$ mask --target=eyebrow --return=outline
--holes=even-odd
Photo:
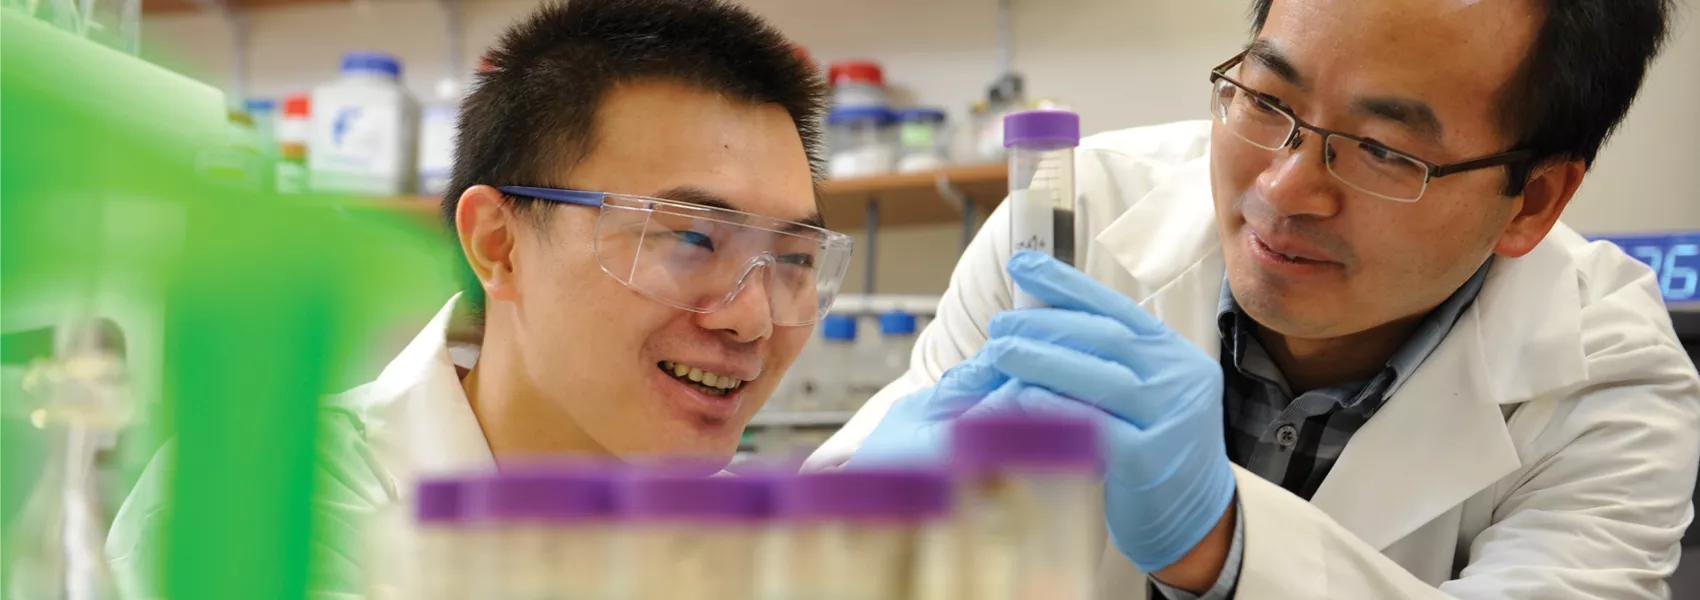
[[[1438,116],[1428,104],[1420,100],[1405,97],[1389,96],[1357,98],[1353,103],[1353,111],[1395,123],[1410,129],[1438,144],[1444,137],[1444,129]]]
[[[745,212],[724,197],[697,186],[686,185],[668,189],[655,193],[653,197],[699,206],[741,212]],[[785,227],[784,232],[795,233],[807,230],[807,226],[824,228],[822,215],[817,210]]]
[[[1256,39],[1248,46],[1246,52],[1246,60],[1255,63],[1272,72],[1278,77],[1301,90],[1309,89],[1310,82],[1284,53],[1268,41],[1261,39]]]
[[[1413,98],[1394,96],[1376,96],[1357,99],[1353,103],[1353,111],[1402,125],[1437,143],[1444,139],[1444,128],[1436,113],[1427,103]],[[1263,39],[1256,39],[1246,49],[1246,59],[1270,71],[1281,79],[1301,90],[1307,89],[1311,82],[1284,53],[1272,43]]]

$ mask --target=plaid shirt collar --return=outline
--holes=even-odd
[[[1349,384],[1356,390],[1342,395],[1340,406],[1349,409],[1358,408],[1371,415],[1397,390],[1444,339],[1457,321],[1480,293],[1493,261],[1491,255],[1465,283],[1441,304],[1425,316],[1404,344],[1391,356],[1383,369],[1368,381]],[[1243,362],[1248,344],[1253,343],[1251,322],[1233,295],[1228,278],[1224,276],[1219,302],[1217,321],[1224,349],[1230,352],[1235,369],[1244,372]]]

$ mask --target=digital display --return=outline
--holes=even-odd
[[[1696,301],[1697,288],[1700,284],[1700,232],[1675,234],[1595,236],[1589,239],[1608,241],[1617,245],[1627,253],[1651,267],[1656,274],[1663,297],[1667,304]]]

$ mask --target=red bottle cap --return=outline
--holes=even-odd
[[[869,61],[842,61],[831,64],[829,72],[829,79],[832,84],[836,84],[848,82],[883,85],[883,72],[879,64]]]
[[[283,114],[285,118],[292,117],[307,118],[310,114],[309,110],[310,102],[308,94],[294,94],[284,98],[283,105]]]

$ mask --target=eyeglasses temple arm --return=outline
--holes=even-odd
[[[1534,154],[1530,151],[1524,150],[1503,153],[1464,162],[1447,165],[1431,165],[1430,177],[1442,177],[1462,172],[1504,165],[1516,164],[1526,161]]]
[[[496,188],[501,192],[508,195],[533,198],[548,201],[566,203],[592,207],[599,207],[603,205],[604,194],[597,192],[593,192],[522,186],[504,186]]]

